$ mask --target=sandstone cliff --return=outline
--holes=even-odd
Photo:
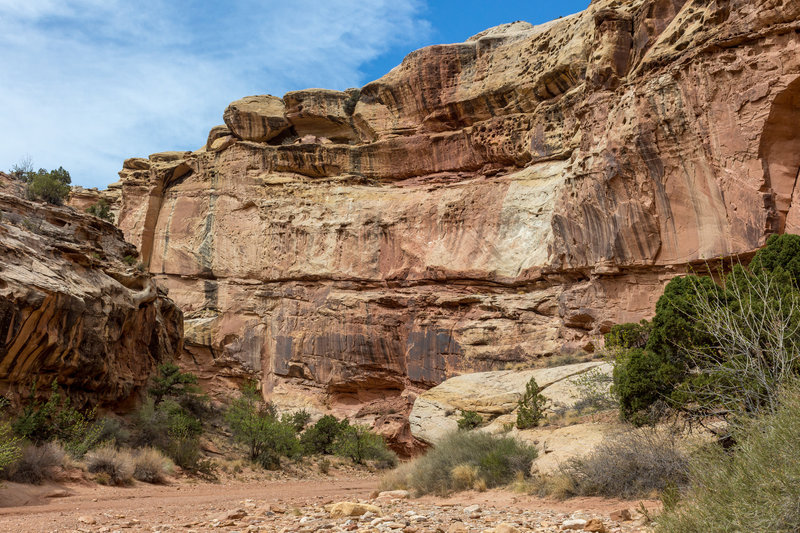
[[[540,26],[516,23],[488,30],[460,44],[433,46],[411,53],[391,73],[361,88],[342,92],[312,89],[275,96],[251,96],[232,103],[224,113],[225,125],[212,128],[204,148],[194,152],[169,152],[124,161],[119,225],[186,315],[187,358],[212,383],[249,369],[263,376],[264,389],[290,402],[318,402],[354,415],[398,411],[396,418],[377,422],[396,429],[409,405],[404,392],[430,387],[462,371],[494,369],[571,349],[594,350],[599,336],[614,323],[647,317],[666,280],[707,259],[751,252],[773,232],[800,231],[796,181],[800,160],[800,4],[794,0],[595,0],[585,12]]]
[[[40,390],[47,391],[47,384],[56,378],[79,404],[118,406],[144,385],[158,363],[175,357],[181,346],[183,333],[183,313],[158,289],[150,274],[136,266],[137,249],[123,240],[122,232],[104,221],[68,208],[27,201],[14,194],[16,182],[0,174],[0,364],[0,393],[18,398],[27,394],[34,378],[38,379]]]

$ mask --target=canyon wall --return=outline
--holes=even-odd
[[[136,262],[137,249],[123,240],[122,232],[111,224],[69,208],[28,201],[20,196],[24,189],[18,181],[0,173],[0,358],[0,393],[16,402],[27,396],[35,379],[39,393],[49,394],[49,384],[56,379],[78,406],[86,405],[124,409],[129,407],[159,363],[174,359],[181,350],[183,333],[183,315],[176,305],[160,291],[151,275]]]
[[[167,152],[126,160],[121,171],[120,228],[141,251],[142,261],[186,314],[186,362],[212,388],[251,372],[261,377],[265,392],[289,405],[311,405],[369,418],[399,439],[414,391],[430,387],[457,373],[534,364],[538,358],[572,350],[592,351],[612,324],[648,317],[667,279],[711,259],[752,252],[773,232],[800,231],[796,182],[800,161],[800,3],[793,0],[598,0],[584,12],[536,27],[520,22],[492,28],[463,43],[428,47],[414,52],[381,79],[345,92],[311,89],[275,96],[251,96],[232,103],[202,149],[194,152]]]

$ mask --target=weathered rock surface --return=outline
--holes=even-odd
[[[122,232],[109,223],[67,207],[58,207],[27,201],[5,192],[11,188],[3,186],[0,190],[0,364],[0,394],[27,394],[34,378],[38,379],[39,390],[47,392],[47,384],[56,378],[75,400],[110,406],[123,402],[144,385],[158,363],[175,357],[181,346],[183,329],[182,312],[157,287],[152,275],[132,264],[138,251],[123,240]]]
[[[463,411],[475,411],[488,423],[503,416],[501,422],[512,423],[517,417],[503,417],[515,413],[519,402],[525,392],[527,383],[533,378],[552,407],[556,406],[566,409],[572,408],[579,399],[578,387],[575,382],[576,378],[591,370],[600,375],[610,375],[612,365],[601,362],[589,362],[549,368],[515,371],[478,372],[453,377],[419,395],[414,403],[409,419],[413,436],[424,442],[435,444],[447,433],[457,430],[457,422]],[[501,426],[489,429],[499,431]]]
[[[800,3],[793,0],[633,0],[626,2],[597,0],[583,13],[535,27],[521,23],[490,29],[464,43],[429,47],[409,54],[397,68],[359,90],[342,93],[312,89],[277,97],[257,96],[234,102],[224,115],[227,129],[215,128],[205,148],[195,153],[169,153],[125,161],[119,222],[127,238],[141,248],[144,263],[164,283],[187,317],[187,364],[204,368],[209,380],[226,381],[246,370],[261,375],[267,394],[304,397],[322,407],[354,412],[366,405],[374,413],[460,372],[490,370],[567,350],[596,348],[599,336],[614,323],[646,318],[667,279],[709,259],[752,252],[773,232],[800,231],[800,209],[795,185],[800,161]]]
[[[269,95],[247,97],[231,103],[225,111],[223,118],[228,128],[237,138],[252,141],[269,141],[287,129],[290,125],[284,116],[285,108],[283,101],[279,98]]]
[[[119,215],[121,191],[121,186],[118,182],[108,186],[106,190],[99,190],[95,188],[84,188],[80,186],[72,186],[65,204],[75,208],[81,212],[85,212],[87,208],[96,205],[100,200],[104,200],[108,205],[114,221],[116,221]]]

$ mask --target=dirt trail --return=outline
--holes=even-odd
[[[278,503],[289,508],[300,507],[313,503],[334,500],[368,498],[378,485],[378,478],[365,479],[335,479],[328,481],[279,481],[200,483],[177,482],[170,485],[157,486],[140,483],[128,488],[108,487],[100,485],[65,484],[36,487],[6,482],[0,490],[0,505],[10,503],[16,506],[0,508],[0,531],[6,532],[72,531],[79,528],[94,531],[101,525],[110,522],[120,527],[127,525],[132,529],[150,531],[157,525],[179,526],[197,521],[202,514],[240,508],[244,500],[252,499],[261,503]],[[98,524],[88,524],[79,521],[79,517],[92,517]]]
[[[299,481],[226,481],[218,483],[178,481],[164,487],[139,483],[129,488],[109,487],[87,483],[51,485],[39,487],[7,483],[0,487],[0,505],[14,505],[0,508],[0,532],[34,532],[195,531],[392,531],[389,522],[377,529],[357,520],[332,522],[321,506],[330,502],[368,500],[378,487],[378,478],[353,478],[342,477]],[[464,492],[449,498],[428,497],[390,502],[373,500],[387,516],[394,512],[395,517],[416,515],[428,517],[422,523],[396,531],[434,531],[455,521],[468,519],[461,510],[469,506],[481,506],[480,517],[472,514],[478,532],[482,526],[517,520],[524,516],[528,526],[523,531],[556,531],[560,522],[574,516],[598,517],[607,522],[613,511],[637,506],[635,502],[594,498],[581,498],[561,502],[495,490],[486,492]],[[608,531],[639,531],[639,528],[624,527],[615,524]]]

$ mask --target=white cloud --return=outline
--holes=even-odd
[[[420,0],[297,0],[293,2],[248,0],[215,2],[201,0],[132,2],[119,0],[0,0],[0,69],[4,74],[0,89],[0,168],[6,169],[29,153],[37,167],[66,167],[77,184],[102,187],[115,180],[123,158],[165,150],[194,149],[202,145],[209,128],[221,122],[221,115],[228,102],[246,95],[268,93],[280,95],[289,90],[308,87],[345,88],[367,82],[359,68],[396,44],[411,46],[421,41],[430,29],[419,17]]]

